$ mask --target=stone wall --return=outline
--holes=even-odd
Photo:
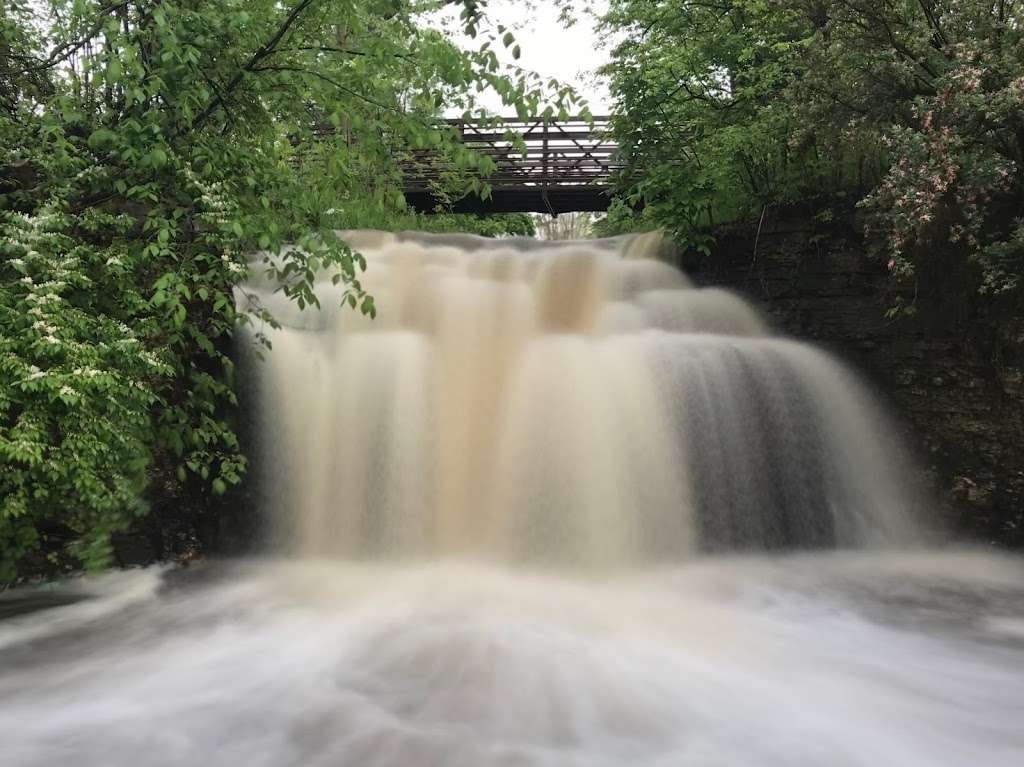
[[[698,283],[732,288],[760,306],[781,332],[823,346],[861,372],[894,413],[926,468],[922,480],[938,498],[937,512],[950,527],[977,540],[1024,547],[1024,322],[990,321],[985,316],[985,301],[953,301],[939,289],[918,290],[905,298],[915,302],[916,315],[892,320],[885,315],[894,298],[884,265],[871,256],[852,225],[820,227],[790,217],[772,221],[770,215],[761,225],[736,227],[721,232],[710,256],[685,256],[685,268]]]

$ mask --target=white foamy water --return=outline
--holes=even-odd
[[[708,559],[680,567],[605,576],[562,576],[463,562],[402,566],[248,562],[216,572],[179,574],[145,600],[124,604],[124,586],[111,593],[117,612],[58,621],[66,607],[14,619],[5,649],[0,657],[0,740],[5,767],[230,765],[234,766],[487,767],[493,765],[839,767],[1018,767],[1024,745],[1024,639],[1005,628],[1024,619],[1024,571],[1020,562],[988,555],[897,553],[833,554],[771,559]]]
[[[260,505],[272,550],[285,557],[111,575],[54,589],[0,595],[0,766],[225,767],[1019,767],[1024,754],[1024,561],[990,554],[899,549],[918,542],[907,461],[889,424],[855,378],[826,354],[771,335],[757,312],[729,292],[696,289],[674,268],[648,257],[662,249],[655,237],[553,245],[354,232],[370,264],[365,282],[381,309],[375,322],[332,308],[330,274],[320,282],[325,311],[298,312],[255,275],[244,291],[272,308],[283,324],[263,365],[246,368],[254,381]]]

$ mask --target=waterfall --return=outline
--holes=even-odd
[[[257,370],[263,498],[277,536],[301,557],[347,558],[469,556],[509,561],[616,566],[687,559],[703,552],[896,545],[914,540],[905,464],[896,435],[854,376],[827,355],[809,346],[774,336],[756,310],[729,291],[697,288],[677,269],[658,258],[667,248],[656,234],[564,243],[362,231],[343,234],[368,261],[363,284],[375,298],[379,314],[374,321],[340,306],[341,289],[325,271],[316,285],[323,309],[299,309],[257,275],[240,295],[243,307],[255,296],[282,324],[269,334],[273,347]]]
[[[854,377],[828,356],[808,346],[772,336],[756,311],[731,293],[696,287],[658,256],[665,248],[656,236],[564,243],[358,232],[345,234],[368,259],[365,283],[381,309],[376,321],[340,307],[329,273],[318,284],[323,310],[298,310],[256,271],[238,298],[260,300],[281,322],[263,362],[244,366],[245,379],[259,377],[253,408],[260,492],[273,540],[272,556],[113,573],[26,596],[66,605],[0,621],[0,734],[4,767],[176,767],[183,764],[260,767],[708,767],[878,767],[1019,767],[1024,744],[1024,561],[997,553],[881,548],[916,540],[905,464],[893,432]],[[0,616],[20,606],[0,593]]]

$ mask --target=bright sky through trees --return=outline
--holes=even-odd
[[[561,19],[560,3],[516,0],[491,0],[486,11],[491,29],[500,24],[511,29],[522,52],[518,61],[500,45],[494,47],[503,62],[517,65],[547,77],[553,77],[574,87],[588,101],[592,114],[606,114],[610,107],[607,85],[594,72],[609,61],[609,51],[598,36],[595,16],[581,8],[574,8],[570,13],[575,22],[567,28]],[[481,36],[474,40],[456,31],[458,26],[458,10],[454,7],[441,17],[441,23],[467,48],[480,46],[485,38]],[[496,112],[507,112],[496,93],[488,93],[483,100],[485,107]],[[589,5],[598,16],[607,8],[606,0],[599,0]]]

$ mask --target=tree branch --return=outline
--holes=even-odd
[[[270,39],[254,53],[247,63],[241,68],[227,84],[222,91],[215,94],[214,98],[200,114],[193,123],[193,129],[197,130],[202,127],[211,116],[223,106],[226,106],[226,101],[240,85],[247,74],[257,70],[261,62],[273,54],[281,41],[298,19],[317,0],[299,0]]]
[[[345,92],[381,109],[398,112],[399,110],[395,107],[383,104],[363,94],[340,83],[328,76],[318,72],[295,66],[281,65],[268,65],[255,68],[253,71],[258,72],[266,71],[271,72],[292,72],[310,75],[315,77]]]
[[[89,30],[84,37],[77,40],[61,43],[54,48],[46,59],[39,59],[35,57],[10,54],[11,58],[17,58],[27,61],[36,62],[19,70],[9,69],[5,71],[25,74],[43,71],[58,65],[72,56],[81,48],[86,45],[99,34],[110,15],[122,10],[130,4],[130,0],[122,0],[97,11],[99,19]]]
[[[356,56],[370,57],[378,55],[412,61],[416,60],[412,55],[400,53],[375,54],[353,49],[328,46],[299,46],[295,47],[283,48],[276,51],[281,53],[294,52],[328,52]]]

